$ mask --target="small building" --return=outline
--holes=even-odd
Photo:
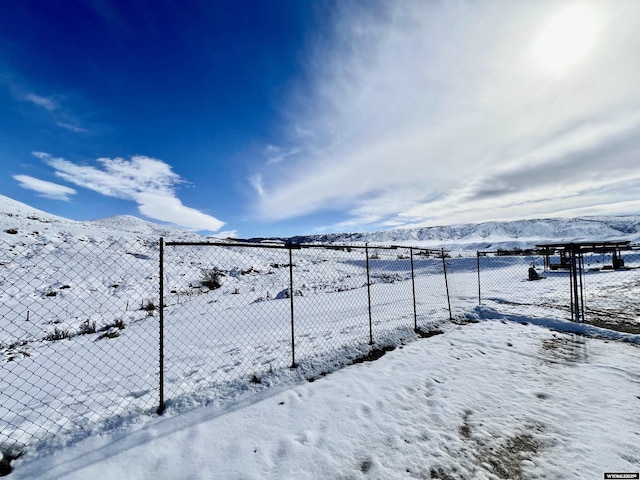
[[[571,257],[572,253],[581,257],[585,254],[606,254],[611,255],[611,265],[602,265],[602,269],[617,270],[625,268],[624,260],[622,257],[622,251],[631,250],[631,241],[619,240],[621,241],[577,242],[568,242],[537,244],[536,247],[544,256],[545,260],[545,270],[571,269]]]

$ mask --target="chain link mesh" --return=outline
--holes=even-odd
[[[291,334],[289,290],[289,252],[283,249],[230,247],[194,245],[173,245],[168,243],[165,252],[164,312],[165,340],[165,390],[168,398],[210,389],[219,383],[233,380],[248,375],[257,377],[266,371],[291,365]]]
[[[572,289],[570,269],[557,267],[561,264],[558,254],[551,255],[548,262],[537,252],[520,252],[517,256],[510,252],[479,252],[481,304],[509,314],[572,320]],[[621,252],[624,264],[614,266],[613,253],[584,253],[582,275],[577,275],[578,287],[583,292],[579,310],[584,313],[584,322],[608,329],[640,335],[640,266],[640,251],[634,249]],[[534,269],[538,278],[530,280],[530,269]]]
[[[61,433],[93,428],[118,416],[147,411],[157,403],[157,354],[158,334],[153,299],[157,298],[157,244],[116,239],[98,244],[89,238],[73,238],[60,233],[54,241],[41,239],[35,234],[4,243],[0,251],[0,347],[1,361],[0,384],[0,449],[6,453],[28,443],[52,438]]]
[[[201,394],[206,397],[220,385],[257,381],[265,374],[367,346],[399,343],[416,332],[428,332],[447,319],[459,319],[479,305],[512,315],[571,319],[571,290],[568,272],[548,269],[544,257],[532,252],[481,252],[438,250],[407,247],[214,243],[202,244],[112,238],[107,241],[61,234],[52,241],[35,233],[0,245],[0,450],[6,454],[38,441],[52,441],[61,433],[87,432],[114,424],[114,419],[154,412],[163,399],[176,403]],[[603,254],[585,254],[583,276],[585,321],[601,327],[639,334],[640,330],[640,250],[624,252],[624,263],[610,269],[612,259]],[[528,275],[532,267],[542,279],[530,282]]]
[[[292,250],[294,262],[293,277],[296,362],[301,362],[325,354],[333,349],[339,349],[362,344],[367,344],[370,340],[365,249],[359,248],[327,249],[319,248]]]

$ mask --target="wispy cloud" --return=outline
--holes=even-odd
[[[55,124],[59,126],[66,129],[76,133],[88,133],[88,130],[86,129],[70,123],[59,121]]]
[[[302,150],[299,148],[284,149],[273,145],[268,145],[266,149],[267,155],[267,165],[272,165],[281,163],[289,157],[299,154]]]
[[[264,192],[262,176],[261,174],[254,174],[248,178],[248,180],[251,185],[260,196],[264,195]]]
[[[62,158],[54,158],[49,154],[41,152],[32,153],[55,169],[55,174],[64,180],[107,196],[136,201],[139,212],[147,217],[195,230],[217,231],[223,226],[223,222],[212,216],[182,204],[175,191],[176,186],[184,182],[179,175],[172,171],[171,166],[160,160],[144,156],[133,156],[128,160],[121,158],[100,158],[96,160],[103,168],[85,165],[79,165]]]
[[[76,194],[76,190],[66,186],[24,175],[14,175],[13,178],[18,181],[20,187],[37,192],[40,196],[54,200],[69,201],[70,199],[70,195]]]
[[[24,95],[24,100],[28,101],[51,112],[57,109],[57,105],[53,99],[36,95],[32,93],[28,93]]]
[[[297,151],[285,163],[269,162],[259,172],[258,213],[265,218],[284,219],[331,209],[346,211],[352,219],[334,228],[374,225],[431,224],[557,215],[570,212],[640,212],[636,201],[640,179],[637,166],[640,150],[640,68],[635,52],[640,51],[640,32],[634,23],[640,14],[640,3],[582,2],[600,20],[589,51],[553,71],[540,65],[540,38],[549,22],[567,5],[556,2],[425,2],[417,1],[337,4],[328,41],[318,42],[309,62],[311,84],[301,88],[286,114],[291,121],[284,129],[292,132],[286,151]]]
[[[64,96],[43,96],[32,92],[20,85],[6,80],[15,99],[21,102],[28,102],[47,111],[46,118],[55,125],[59,127],[78,134],[85,133],[89,133],[89,130],[81,125],[76,116],[69,107]]]

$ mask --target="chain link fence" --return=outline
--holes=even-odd
[[[166,405],[197,402],[228,386],[246,385],[294,368],[309,372],[325,362],[347,363],[369,352],[396,345],[417,334],[428,335],[446,320],[463,320],[469,311],[480,305],[513,315],[572,319],[572,286],[568,272],[548,267],[555,263],[536,250],[479,252],[392,246],[303,245],[214,242],[198,243],[112,238],[99,240],[60,233],[53,241],[35,233],[0,244],[0,449],[5,459],[15,458],[26,446],[42,442],[61,442],[144,415],[162,411]],[[581,276],[585,321],[601,327],[640,334],[640,250],[624,251],[624,262],[596,253],[584,254]],[[541,279],[529,281],[531,267]]]
[[[440,261],[429,257],[429,250],[397,247],[297,245],[166,242],[162,249],[163,278],[162,295],[162,322],[164,326],[162,401],[193,394],[239,378],[259,382],[263,375],[337,355],[347,357],[369,345],[395,345],[449,316]]]
[[[554,251],[550,256],[539,250],[478,252],[478,303],[503,312],[520,315],[582,321],[595,326],[632,334],[640,334],[640,248],[630,247],[620,252],[579,252],[575,275],[569,265],[564,264],[561,258],[562,251]],[[577,308],[578,315],[571,307]],[[623,261],[617,260],[620,255]]]
[[[311,246],[240,244],[198,244],[113,238],[99,240],[60,233],[54,241],[34,233],[0,245],[0,449],[5,460],[17,457],[25,447],[40,442],[57,443],[115,426],[129,418],[162,411],[166,403],[196,402],[224,385],[259,381],[264,375],[300,365],[318,365],[328,358],[340,362],[383,346],[394,345],[449,318],[442,259],[429,250],[408,248]]]
[[[113,422],[116,418],[145,412],[157,405],[158,336],[157,321],[154,317],[158,283],[157,242],[113,238],[97,242],[89,238],[75,238],[61,233],[56,238],[42,238],[36,233],[0,245],[0,449],[5,459],[17,455],[26,445],[45,440],[53,442],[64,433],[71,434]]]

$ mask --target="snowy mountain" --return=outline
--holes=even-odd
[[[473,249],[530,247],[537,243],[557,241],[618,240],[630,240],[636,243],[640,241],[640,216],[598,217],[537,219],[502,222],[488,222],[476,224],[467,224],[391,230],[368,233],[349,233],[306,236],[298,236],[291,239],[294,243],[377,243],[436,247],[440,246]]]
[[[89,221],[77,221],[54,215],[35,208],[2,195],[0,195],[0,238],[6,238],[7,234],[12,235],[16,234],[47,235],[64,233],[73,237],[106,238],[127,238],[142,236],[156,239],[162,236],[173,239],[203,239],[198,235],[179,228],[145,221],[133,216],[125,215]]]
[[[607,216],[572,218],[537,219],[415,228],[407,228],[373,232],[312,235],[276,239],[296,243],[338,243],[361,244],[368,243],[457,248],[476,250],[499,248],[530,247],[537,243],[556,241],[629,240],[640,244],[640,215],[628,216]],[[89,221],[75,221],[50,214],[4,196],[0,195],[0,236],[5,236],[8,230],[27,232],[64,232],[68,235],[96,238],[130,237],[145,237],[150,240],[162,237],[172,240],[204,240],[200,235],[175,227],[153,223],[128,215],[119,216]],[[265,238],[251,239],[257,242]]]

